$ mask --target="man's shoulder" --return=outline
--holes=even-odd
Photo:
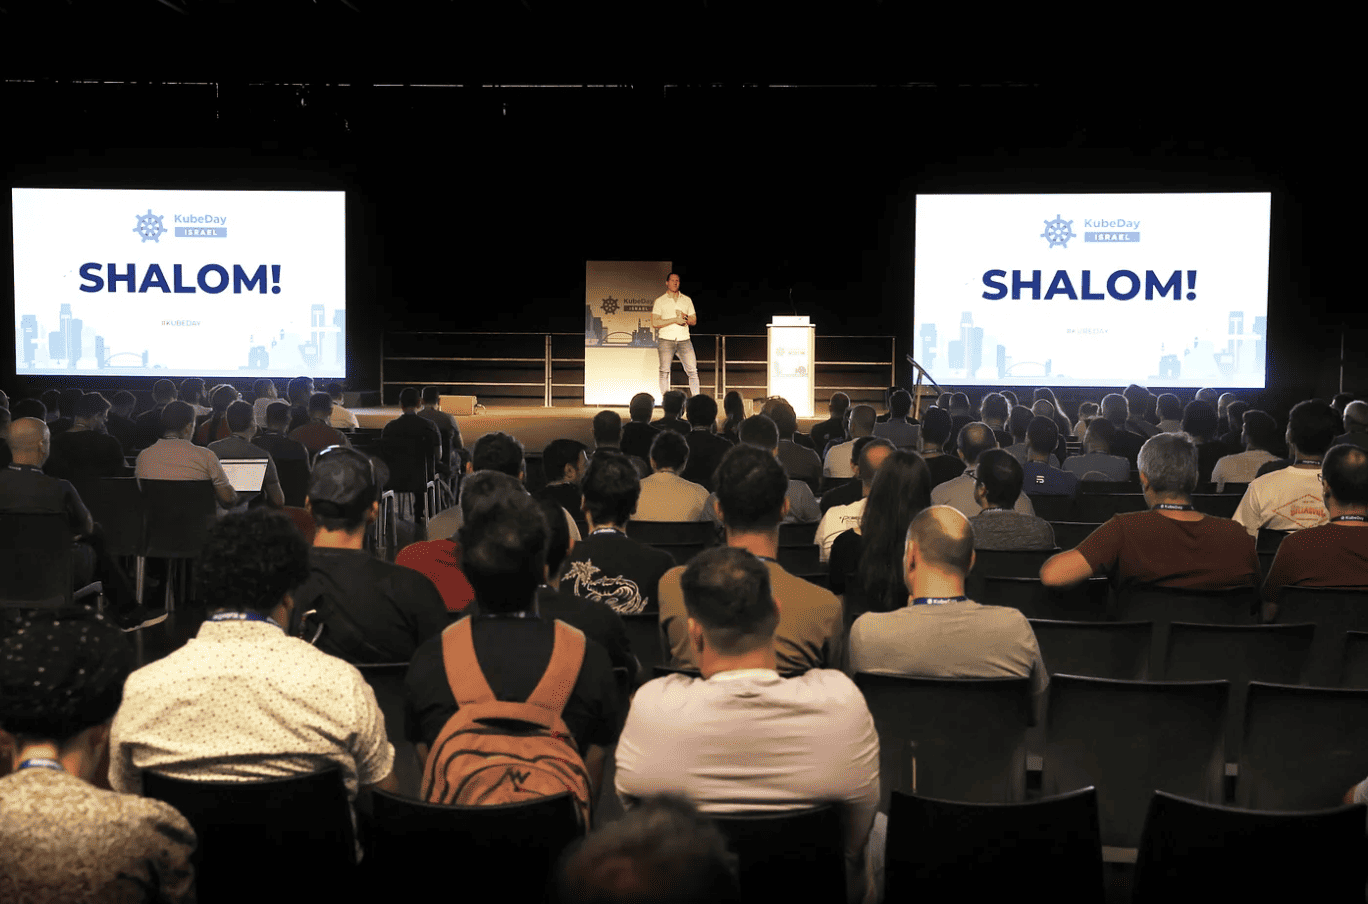
[[[802,601],[808,606],[813,607],[841,606],[840,598],[827,589],[789,572],[776,562],[768,561],[772,587],[776,590],[776,596],[782,598],[781,605],[789,605],[789,600]]]

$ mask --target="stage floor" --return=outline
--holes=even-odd
[[[468,447],[485,433],[501,431],[515,435],[529,452],[539,452],[554,439],[563,438],[579,440],[592,448],[592,418],[601,410],[615,410],[625,422],[629,419],[627,407],[495,407],[477,410],[476,414],[456,417],[463,443]],[[401,410],[396,407],[351,408],[362,428],[378,429],[401,414]],[[805,432],[826,418],[798,418],[798,430]],[[653,419],[661,416],[658,408]]]

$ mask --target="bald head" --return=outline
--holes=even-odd
[[[982,422],[972,422],[962,427],[957,438],[958,447],[962,460],[970,467],[974,466],[983,452],[997,447],[996,437],[992,429]]]
[[[973,530],[967,518],[958,510],[950,506],[934,506],[924,510],[913,519],[908,531],[907,542],[916,546],[916,566],[953,573],[962,578],[968,573],[972,563],[974,544]]]
[[[1345,430],[1351,432],[1368,430],[1368,402],[1362,401],[1353,401],[1346,406],[1343,413],[1344,426]]]
[[[859,456],[857,464],[858,473],[861,479],[866,496],[879,469],[890,454],[894,451],[894,447],[887,440],[873,440],[864,446]]]
[[[859,405],[852,409],[850,424],[850,433],[851,437],[867,436],[872,434],[877,415],[872,407],[865,405]]]
[[[41,467],[46,461],[50,447],[50,430],[43,421],[35,418],[25,417],[13,421],[9,430],[8,443],[15,463]]]

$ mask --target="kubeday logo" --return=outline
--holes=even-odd
[[[1057,245],[1067,248],[1068,240],[1076,237],[1071,228],[1072,220],[1064,220],[1060,214],[1053,220],[1044,220],[1045,230],[1039,237],[1046,238],[1051,248]]]
[[[137,225],[132,230],[140,235],[142,243],[150,239],[159,243],[159,237],[168,231],[162,225],[163,216],[152,213],[149,207],[147,215],[135,214]]]

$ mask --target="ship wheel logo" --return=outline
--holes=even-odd
[[[149,207],[147,215],[135,215],[137,223],[133,231],[140,235],[143,243],[149,239],[159,242],[159,237],[167,231],[162,224],[163,217],[152,213]]]
[[[601,304],[602,310],[605,315],[613,315],[617,312],[619,305],[618,301],[610,296],[602,300]]]
[[[1046,238],[1050,247],[1059,246],[1066,247],[1069,239],[1076,237],[1071,228],[1072,220],[1065,221],[1062,216],[1058,215],[1053,221],[1048,220],[1044,221],[1045,230],[1040,237]]]

